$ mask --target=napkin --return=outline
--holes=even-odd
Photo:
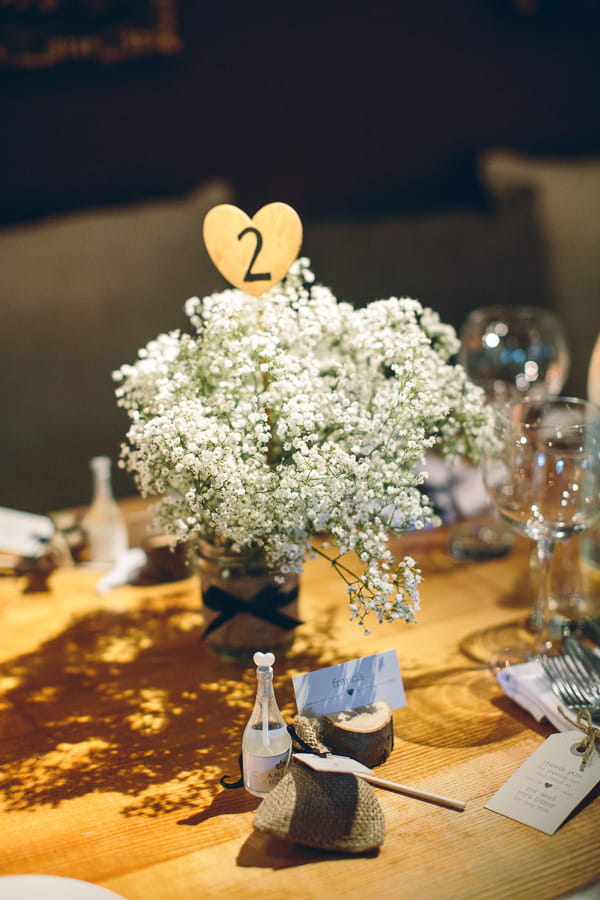
[[[559,699],[552,690],[549,679],[544,672],[539,661],[535,659],[530,661],[510,666],[499,671],[497,675],[497,679],[504,693],[523,708],[527,710],[538,722],[545,719],[549,722],[559,731],[573,730],[573,725],[559,712],[558,708],[561,704]]]
[[[462,519],[472,517],[489,510],[489,502],[482,477],[478,468],[465,461],[461,460],[455,464],[452,470],[452,478],[450,492],[455,510]]]
[[[458,518],[464,519],[476,516],[489,510],[489,503],[484,485],[478,468],[462,460],[450,464],[433,454],[428,454],[425,458],[423,466],[426,472],[423,489],[431,501],[437,513],[445,523],[451,523]]]
[[[54,524],[49,517],[7,508],[0,506],[0,550],[27,558],[39,558],[45,551],[55,532]]]
[[[141,571],[147,561],[147,557],[144,551],[140,548],[131,548],[119,555],[113,568],[102,577],[96,584],[96,593],[102,595],[119,586],[127,584],[134,580]]]

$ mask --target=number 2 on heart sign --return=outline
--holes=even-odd
[[[206,214],[203,225],[203,235],[207,251],[215,266],[233,286],[253,296],[260,296],[283,279],[299,253],[302,241],[302,222],[293,208],[282,202],[273,202],[261,208],[252,219],[242,210],[230,204],[221,204],[214,207]]]
[[[263,273],[253,272],[252,268],[262,248],[263,242],[261,232],[256,228],[252,226],[248,226],[238,234],[238,240],[241,240],[244,235],[249,234],[254,234],[256,238],[255,248],[249,265],[244,277],[244,282],[265,281],[271,281],[271,274],[267,272]]]

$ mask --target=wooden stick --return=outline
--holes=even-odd
[[[455,799],[439,795],[380,778],[367,773],[355,771],[355,775],[374,785],[396,792],[434,803],[460,811],[464,811],[467,803]]]

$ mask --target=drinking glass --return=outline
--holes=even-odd
[[[496,666],[522,661],[553,650],[553,640],[549,626],[549,585],[550,567],[555,541],[564,540],[585,530],[600,516],[600,407],[580,399],[564,397],[518,400],[496,410],[497,452],[488,454],[482,463],[483,480],[492,504],[506,523],[535,542],[539,567],[538,596],[527,636],[521,643],[504,651],[504,658],[493,661]]]
[[[494,305],[473,310],[467,317],[460,332],[461,346],[459,361],[465,368],[471,380],[483,387],[490,402],[498,403],[510,401],[526,395],[533,398],[560,394],[568,374],[570,361],[566,338],[561,323],[553,313],[543,308],[519,305]]]
[[[497,405],[523,397],[538,398],[560,394],[569,372],[570,358],[566,339],[561,323],[552,312],[538,307],[519,305],[494,305],[477,308],[468,315],[460,331],[461,347],[458,358],[472,381],[482,387],[490,404]],[[449,542],[451,555],[456,559],[483,559],[501,556],[508,552],[513,544],[513,533],[489,514],[481,521],[458,524],[452,529]]]

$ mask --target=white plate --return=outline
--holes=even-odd
[[[100,886],[76,879],[45,875],[16,875],[0,877],[0,900],[125,900],[121,896]]]

